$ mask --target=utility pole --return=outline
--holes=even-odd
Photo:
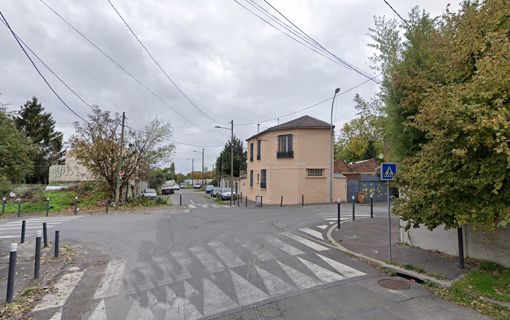
[[[191,174],[192,190],[194,187],[193,173],[194,169],[194,158],[192,158],[192,167]]]
[[[232,118],[231,123],[231,171],[231,188],[230,205],[232,205],[232,197],[234,189],[234,177],[233,173],[234,153],[234,122]]]
[[[202,148],[202,185],[206,184],[205,183],[205,178],[204,174],[205,176],[204,167],[204,152],[205,148]]]
[[[329,188],[329,200],[330,204],[333,203],[333,182],[334,160],[334,139],[333,118],[333,113],[335,100],[336,96],[340,90],[339,88],[336,88],[334,94],[332,102],[331,111],[330,133],[331,137],[330,154],[330,167]]]
[[[120,153],[119,156],[116,173],[116,178],[115,199],[115,206],[117,207],[120,197],[120,173],[123,163],[123,154],[124,138],[125,118],[125,112],[123,112],[122,115],[121,137]]]

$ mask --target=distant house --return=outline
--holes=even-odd
[[[263,204],[279,204],[283,195],[283,204],[300,204],[303,196],[305,203],[329,203],[329,185],[331,136],[329,123],[320,120],[309,116],[304,116],[267,129],[248,138],[248,155],[246,176],[240,178],[240,190],[249,200],[256,201],[257,197],[263,197]],[[333,200],[339,199],[346,202],[346,179],[341,175],[336,175],[333,179]]]
[[[342,159],[335,161],[334,168],[335,174],[341,174],[347,178],[347,201],[351,202],[354,196],[354,201],[364,202],[364,199],[359,199],[360,192],[363,192],[367,200],[371,193],[375,201],[384,201],[386,198],[386,188],[384,182],[381,181],[378,174],[379,162],[375,159],[370,159],[349,163]]]

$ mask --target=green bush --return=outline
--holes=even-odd
[[[5,176],[1,175],[0,176],[0,196],[3,197],[7,195],[12,191],[13,187],[11,183]]]

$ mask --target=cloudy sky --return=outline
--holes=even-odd
[[[178,171],[186,172],[191,169],[191,158],[195,158],[195,168],[199,167],[201,147],[205,146],[205,166],[211,167],[230,134],[228,130],[214,129],[215,124],[226,126],[233,118],[235,134],[243,140],[256,132],[258,122],[261,130],[285,121],[307,114],[329,122],[330,101],[291,115],[286,115],[331,97],[336,87],[346,90],[364,82],[367,78],[302,46],[243,8],[240,4],[262,16],[256,5],[283,19],[262,0],[167,0],[145,1],[111,0],[136,34],[171,78],[201,111],[191,105],[166,77],[141,47],[106,0],[71,1],[57,0],[43,0],[51,7],[132,75],[136,81],[105,57],[39,0],[0,0],[0,9],[15,32],[49,67],[87,102],[115,112],[125,111],[129,126],[140,127],[155,117],[169,121],[175,130],[172,140],[177,146],[174,158]],[[374,75],[369,58],[373,53],[369,47],[368,28],[373,26],[373,16],[397,17],[382,0],[268,0],[272,5],[332,53],[366,73]],[[80,120],[56,98],[36,72],[4,25],[0,23],[0,102],[9,103],[9,110],[15,110],[33,96],[37,96],[47,111],[53,114],[59,130],[69,137],[73,131],[72,121]],[[353,97],[356,92],[369,99],[377,90],[377,84],[369,81],[360,87],[337,98],[334,119],[337,126],[354,118]],[[77,98],[34,58],[36,63],[54,88],[74,111],[84,118],[91,109]],[[436,0],[389,0],[392,6],[405,17],[415,4],[435,16],[442,13],[448,1]]]

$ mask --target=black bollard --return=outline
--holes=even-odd
[[[7,287],[6,302],[8,303],[12,303],[13,301],[14,291],[14,287],[16,271],[16,262],[17,250],[17,246],[16,242],[11,244],[9,259],[8,277],[7,282]]]
[[[179,205],[182,206],[182,193],[180,193],[179,196]]]
[[[260,205],[261,203],[260,207],[263,207],[263,198],[261,195],[260,200]]]
[[[49,201],[50,201],[49,197],[47,198],[46,199],[46,204],[45,211],[47,217],[49,214]]]
[[[247,207],[248,206],[247,197],[246,195],[245,197],[245,207]]]
[[[6,199],[4,196],[2,199],[2,216],[5,212],[6,203]]]
[[[78,203],[79,201],[77,196],[75,197],[74,210],[74,214],[77,215],[78,207]]]
[[[15,200],[19,203],[18,204],[17,217],[19,218],[21,215],[21,199],[18,198],[18,199]]]
[[[47,230],[47,224],[45,221],[43,224],[43,233],[44,247],[46,248],[48,247]]]
[[[352,221],[355,221],[355,196],[352,196]]]
[[[370,217],[373,218],[373,194],[370,194]]]
[[[21,238],[20,243],[24,243],[25,239],[26,223],[26,221],[24,220],[22,221],[21,232]]]
[[[38,279],[40,274],[40,268],[41,248],[41,231],[37,231],[36,240],[35,254],[34,269],[34,279]]]
[[[304,196],[302,193],[301,202],[303,208],[304,206]]]
[[[463,232],[462,227],[458,227],[460,228],[457,228],[458,242],[458,253],[459,251],[458,258],[458,266],[460,269],[464,269],[464,249],[463,236]]]
[[[280,207],[284,206],[283,205],[283,195],[281,196]]]
[[[55,242],[54,246],[55,246],[54,252],[54,256],[57,257],[59,256],[59,232],[57,229],[55,232]]]
[[[240,204],[240,197],[237,197],[237,205],[239,208]]]
[[[105,203],[105,210],[106,214],[108,214],[109,208],[110,200],[107,200]]]
[[[341,223],[341,204],[339,198],[337,201],[337,229],[340,229]]]

